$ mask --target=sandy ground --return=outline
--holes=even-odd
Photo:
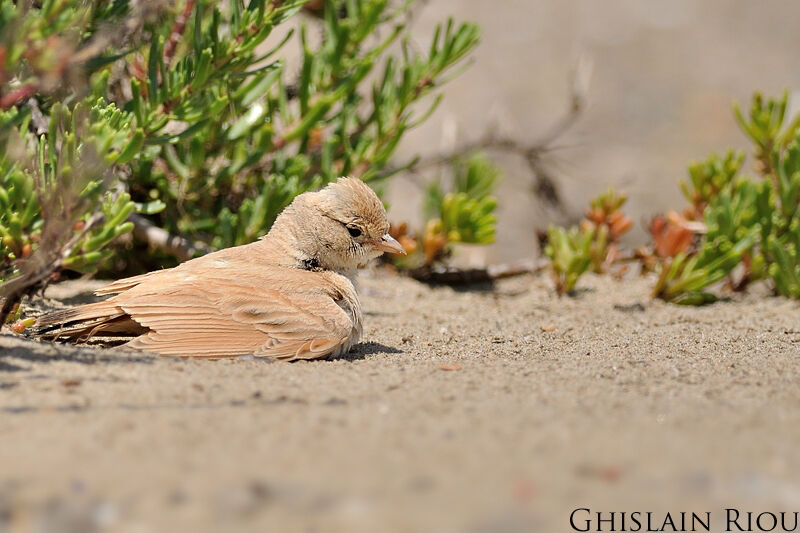
[[[249,359],[211,361],[156,358],[119,349],[72,348],[0,335],[0,531],[407,531],[476,532],[569,531],[569,511],[580,506],[603,511],[711,511],[715,531],[723,531],[723,508],[739,506],[741,510],[799,510],[800,494],[800,306],[759,292],[699,309],[677,307],[648,299],[649,281],[587,277],[577,298],[556,299],[545,277],[524,277],[469,292],[427,287],[407,279],[376,272],[362,278],[362,297],[367,314],[364,343],[339,360],[282,364]],[[86,285],[54,287],[52,294],[73,303],[83,298],[70,295]]]

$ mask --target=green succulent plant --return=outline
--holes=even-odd
[[[50,223],[65,227],[64,238],[77,238],[61,263],[64,268],[85,272],[96,268],[111,252],[103,249],[109,242],[132,229],[132,224],[126,220],[137,209],[128,193],[108,191],[109,171],[113,165],[124,163],[141,146],[142,138],[131,128],[131,116],[101,99],[89,98],[71,108],[56,102],[51,110],[48,130],[35,144],[24,136],[30,117],[23,117],[18,126],[4,136],[0,158],[0,254],[5,265],[11,265],[16,259],[29,257],[41,241],[46,221],[44,214],[49,213]],[[11,124],[20,114],[14,109],[0,113],[0,123]],[[98,207],[97,217],[92,218],[94,205]]]
[[[632,227],[633,221],[623,213],[621,209],[627,201],[627,195],[617,192],[611,186],[608,190],[591,199],[584,218],[579,225],[567,229],[552,225],[547,229],[547,243],[543,251],[549,259],[557,293],[561,295],[572,292],[579,278],[591,268],[597,273],[606,273],[617,258],[619,238]]]
[[[697,305],[716,301],[717,295],[705,289],[723,280],[741,263],[745,254],[751,254],[757,242],[760,229],[758,222],[758,214],[750,207],[755,205],[758,195],[769,189],[748,180],[741,180],[733,190],[724,190],[715,197],[706,212],[707,233],[701,243],[698,252],[691,254],[683,252],[664,262],[653,294],[663,299],[681,304]]]
[[[324,6],[320,45],[311,44],[306,23],[300,24],[299,41],[302,57],[299,67],[289,66],[277,55],[293,34],[281,27],[305,2],[283,2],[278,9],[263,0],[246,5],[231,0],[228,11],[209,1],[198,1],[185,32],[186,47],[178,48],[173,59],[165,59],[165,39],[155,40],[140,54],[148,69],[144,80],[130,79],[131,107],[144,131],[149,149],[131,164],[131,193],[134,199],[160,198],[168,206],[155,220],[158,226],[210,242],[216,248],[246,243],[266,233],[279,212],[299,193],[317,188],[341,175],[355,175],[367,181],[388,177],[384,169],[404,134],[429,116],[440,100],[440,95],[421,111],[414,104],[446,81],[448,72],[477,44],[478,28],[469,24],[457,25],[451,20],[436,29],[426,54],[410,48],[405,27],[400,21],[403,11],[387,0],[328,1]],[[260,45],[277,30],[285,35],[274,48],[261,52]],[[399,41],[400,54],[389,52],[389,46]],[[178,132],[168,131],[168,125],[183,124]],[[376,39],[381,27],[389,30]]]
[[[795,138],[800,122],[800,115],[792,119],[787,126],[785,123],[788,100],[788,91],[784,91],[780,98],[776,99],[772,98],[765,99],[759,91],[753,94],[750,109],[746,117],[738,105],[734,103],[733,110],[737,123],[755,145],[754,155],[761,165],[761,171],[768,174],[772,169],[772,163],[775,150],[779,150],[786,146]]]
[[[784,126],[787,97],[786,93],[779,99],[764,100],[758,93],[754,98],[748,119],[735,107],[736,119],[754,143],[760,179],[736,174],[742,159],[730,152],[724,160],[713,156],[703,165],[702,178],[698,183],[717,184],[704,210],[705,233],[696,252],[692,255],[682,254],[663,264],[654,295],[675,303],[700,304],[715,300],[718,296],[709,288],[730,277],[735,268],[741,266],[745,272],[738,286],[760,279],[769,279],[776,292],[787,297],[800,298],[800,203],[800,135],[798,118]],[[695,190],[712,190],[695,186]]]
[[[575,226],[568,229],[552,225],[547,230],[548,242],[544,250],[545,255],[551,260],[551,267],[557,293],[561,295],[572,293],[580,277],[592,267],[592,246],[595,236],[594,228],[582,229]]]
[[[451,243],[490,244],[494,242],[497,218],[494,214],[498,202],[492,193],[499,176],[499,170],[483,155],[477,154],[454,164],[454,181],[452,190],[444,193],[437,184],[433,186],[439,189],[431,193],[432,198],[440,199],[438,207],[438,218],[441,222],[441,231]]]
[[[680,184],[683,194],[695,209],[694,215],[702,215],[704,209],[719,193],[729,187],[738,174],[745,157],[744,153],[730,150],[722,157],[717,154],[712,154],[705,160],[691,163],[688,169],[689,181],[682,180]]]

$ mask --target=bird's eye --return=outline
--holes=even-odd
[[[347,229],[350,235],[354,238],[359,237],[362,233],[360,229],[356,227],[347,227]]]

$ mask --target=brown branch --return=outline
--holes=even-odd
[[[173,57],[179,42],[185,29],[186,23],[190,16],[196,2],[196,0],[187,0],[186,4],[182,13],[178,15],[173,26],[168,40],[164,48],[163,58],[166,65],[168,65]]]
[[[183,261],[190,259],[200,254],[205,254],[214,250],[205,243],[198,241],[191,242],[187,239],[177,235],[173,235],[159,227],[140,215],[133,214],[127,219],[134,224],[133,233],[135,237],[143,241],[152,247],[165,252]]]
[[[43,115],[36,98],[33,97],[27,100],[27,106],[31,108],[31,116],[29,126],[29,130],[38,136],[47,132],[49,123],[48,118]]]
[[[35,85],[31,83],[29,83],[13,89],[7,93],[0,97],[0,109],[5,110],[22,102],[28,99],[35,93],[37,89]]]

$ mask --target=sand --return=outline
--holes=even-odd
[[[545,276],[518,278],[468,291],[431,287],[376,271],[362,276],[361,289],[366,315],[363,344],[339,360],[288,364],[249,359],[209,361],[159,358],[123,350],[43,344],[8,335],[0,337],[0,530],[79,531],[569,531],[569,513],[579,506],[601,511],[710,512],[715,530],[724,531],[724,507],[755,511],[800,510],[800,305],[759,290],[702,308],[684,308],[649,299],[650,279],[618,281],[588,275],[575,298],[555,298]],[[73,294],[88,287],[83,283],[54,287],[52,293],[70,304],[85,298]]]

